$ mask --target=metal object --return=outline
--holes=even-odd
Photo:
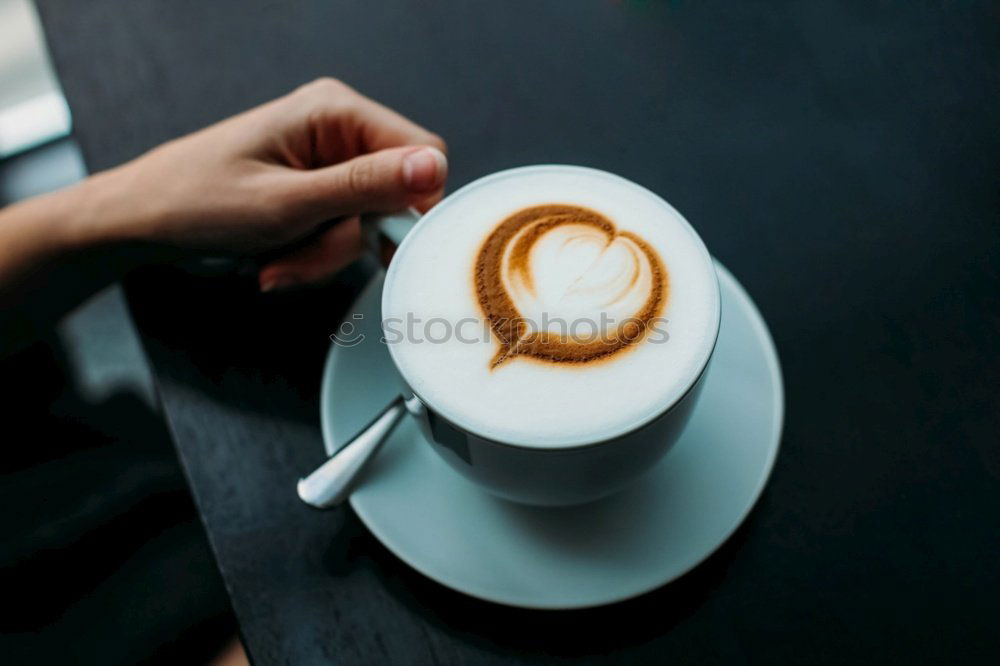
[[[300,479],[297,485],[298,496],[304,503],[319,509],[333,508],[348,498],[359,475],[381,447],[398,423],[407,412],[418,413],[424,407],[416,396],[406,399],[400,396],[389,405],[359,434],[307,477]]]

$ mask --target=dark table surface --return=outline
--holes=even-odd
[[[295,479],[322,460],[317,394],[328,337],[364,277],[357,268],[323,290],[263,297],[245,280],[186,277],[164,269],[141,272],[127,282],[130,302],[158,381],[165,412],[254,663],[545,663],[574,655],[601,661],[709,663],[996,662],[1000,613],[998,391],[998,194],[1000,9],[985,2],[733,3],[609,1],[451,2],[192,2],[38,0],[54,58],[74,115],[77,135],[91,170],[107,168],[167,139],[285,92],[318,75],[335,75],[440,133],[451,145],[451,188],[499,168],[539,162],[573,162],[615,171],[662,194],[691,220],[713,252],[746,286],[770,324],[782,360],[787,390],[787,419],[781,452],[770,485],[748,521],[721,551],[687,577],[640,599],[603,609],[563,613],[526,612],[472,600],[424,579],[388,553],[348,509],[319,514],[297,503]]]

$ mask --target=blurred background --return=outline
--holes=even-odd
[[[27,349],[0,350],[0,394],[4,395],[5,442],[0,470],[0,663],[206,663],[233,639],[236,624],[158,408],[152,376],[127,309],[120,285],[115,284],[94,295],[60,320]],[[0,0],[0,207],[72,184],[87,175],[78,146],[71,135],[72,118],[51,64],[34,3],[30,0]]]
[[[43,33],[32,0],[0,0],[0,206],[66,186],[84,177],[85,169],[78,147],[70,135],[71,115],[49,60]],[[134,392],[152,409],[156,409],[150,371],[141,353],[138,339],[127,315],[120,287],[115,285],[98,294],[68,316],[59,326],[59,334],[70,361],[74,381],[86,399],[99,402],[121,388]]]

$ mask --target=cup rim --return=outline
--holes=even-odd
[[[686,218],[667,201],[651,190],[622,176],[596,168],[565,164],[547,163],[510,168],[488,174],[467,183],[444,198],[441,203],[459,196],[464,192],[494,180],[524,172],[552,170],[588,172],[627,183],[642,190],[673,212],[691,232],[697,245],[701,248],[711,268],[711,277],[716,297],[715,322],[711,343],[706,350],[697,371],[680,394],[662,408],[653,412],[618,432],[593,440],[558,446],[539,446],[521,442],[506,441],[481,434],[415,391],[395,356],[392,345],[387,345],[394,366],[409,391],[421,401],[431,411],[448,422],[450,426],[472,437],[498,445],[517,449],[543,453],[561,453],[606,444],[636,433],[665,416],[686,399],[703,377],[714,354],[721,325],[721,292],[713,258],[701,237]],[[391,261],[382,286],[382,308],[386,302],[385,294],[392,283],[396,268]],[[415,235],[411,229],[396,250],[397,254],[404,251]],[[416,222],[414,229],[433,216],[440,206],[440,202]],[[384,309],[380,314],[385,319]]]

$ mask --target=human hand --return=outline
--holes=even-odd
[[[447,172],[444,143],[439,137],[334,79],[319,79],[277,99],[182,138],[168,142],[133,161],[91,179],[102,186],[102,237],[198,251],[228,251],[254,255],[306,239],[307,243],[263,266],[258,279],[263,291],[324,279],[355,259],[362,249],[359,215],[364,212],[390,212],[412,206],[425,210],[441,199]],[[323,223],[340,218],[332,227]]]

